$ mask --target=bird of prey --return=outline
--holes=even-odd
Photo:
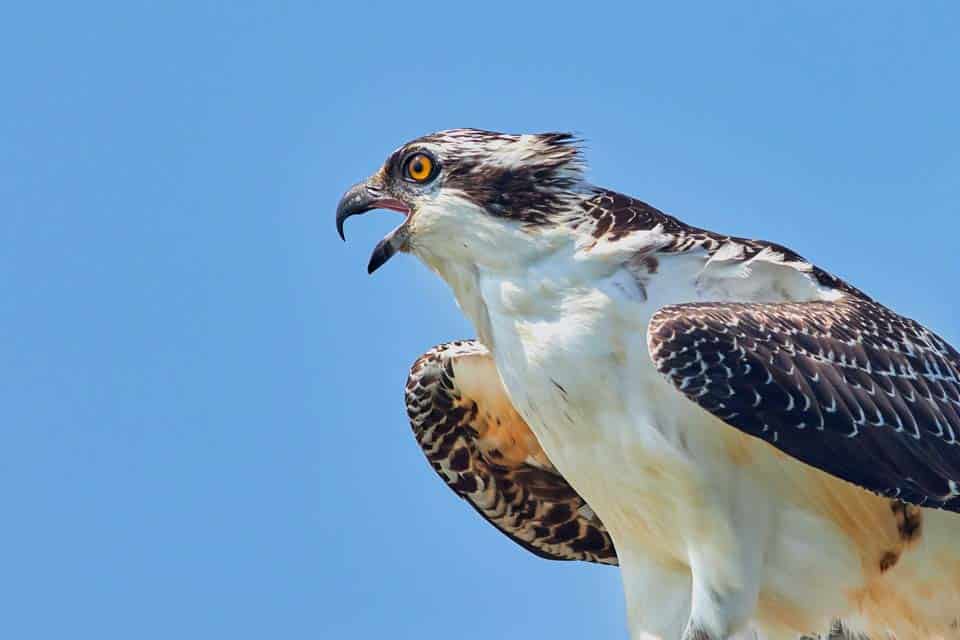
[[[407,385],[408,412],[418,440],[438,473],[498,528],[524,546],[548,557],[620,563],[632,638],[719,640],[754,631],[767,638],[791,637],[828,627],[835,618],[854,632],[899,639],[959,637],[960,590],[960,354],[939,336],[779,244],[724,235],[693,227],[637,199],[588,183],[579,142],[565,133],[514,135],[462,128],[428,135],[397,148],[373,176],[347,190],[337,209],[338,231],[347,217],[379,208],[401,211],[405,220],[375,247],[368,266],[371,273],[398,252],[411,252],[447,282],[479,340],[436,347],[416,362]]]

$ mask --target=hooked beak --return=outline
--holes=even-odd
[[[383,197],[376,188],[365,182],[361,182],[351,187],[342,197],[337,207],[336,216],[336,227],[341,238],[345,240],[343,226],[346,219],[352,216],[362,214],[375,209],[388,209],[405,213],[405,223],[410,213],[409,207],[399,200]],[[368,266],[368,273],[372,274],[377,269],[389,260],[398,250],[402,250],[406,244],[407,233],[405,224],[401,224],[378,243],[372,252]]]

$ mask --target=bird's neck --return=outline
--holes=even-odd
[[[434,271],[448,284],[451,289],[458,305],[474,326],[480,341],[489,348],[492,344],[492,339],[488,307],[481,293],[480,284],[480,270],[476,265],[458,261],[441,259],[437,258],[426,263]]]
[[[459,256],[450,258],[433,255],[423,261],[449,285],[459,306],[474,326],[481,342],[492,351],[497,351],[490,314],[495,314],[500,318],[524,321],[557,311],[564,305],[563,300],[574,292],[596,286],[597,281],[607,277],[620,266],[619,256],[595,256],[583,250],[585,242],[580,237],[569,233],[554,235],[548,238],[538,238],[539,250],[532,252],[528,246],[513,253],[514,260],[474,260]]]

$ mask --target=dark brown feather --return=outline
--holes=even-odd
[[[452,342],[433,348],[413,363],[406,387],[407,412],[416,438],[431,465],[448,486],[498,529],[523,547],[542,557],[559,560],[577,560],[616,565],[617,559],[612,540],[601,521],[546,458],[528,427],[512,409],[491,363],[488,369],[493,377],[486,386],[498,395],[470,397],[458,382],[454,364],[465,359],[490,359],[487,349],[475,341]]]
[[[900,316],[870,299],[849,294],[837,301],[763,304],[727,303],[698,303],[667,306],[654,314],[648,334],[650,353],[659,371],[690,399],[732,426],[768,442],[804,462],[877,493],[912,503],[960,511],[960,354],[945,341],[916,322]]]

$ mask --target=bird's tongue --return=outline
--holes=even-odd
[[[376,202],[376,208],[386,209],[403,213],[408,215],[409,210],[406,205],[398,200],[392,199],[378,199]]]

